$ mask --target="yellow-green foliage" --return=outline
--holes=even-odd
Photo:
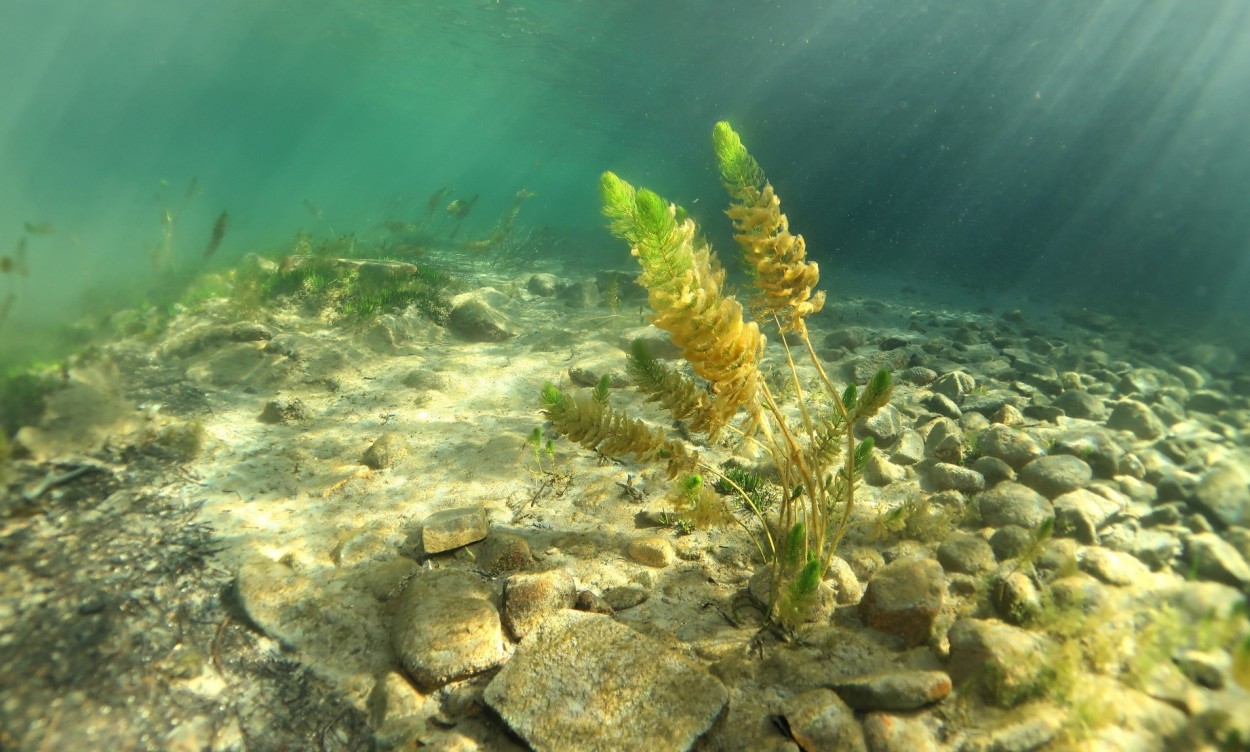
[[[805,243],[802,236],[789,233],[788,219],[780,210],[780,201],[760,168],[727,122],[722,121],[714,128],[714,143],[724,186],[736,201],[727,212],[734,225],[735,236],[759,293],[753,301],[758,316],[776,318],[782,330],[801,331],[805,317],[822,309],[825,298],[824,292],[813,290],[820,279],[817,263],[806,261]]]
[[[698,456],[679,441],[668,439],[662,431],[652,427],[640,420],[630,418],[591,394],[584,392],[565,394],[553,385],[547,384],[543,390],[544,414],[563,435],[585,447],[610,456],[632,456],[643,462],[664,460],[672,478],[697,466]]]
[[[819,277],[817,264],[806,260],[804,239],[790,233],[778,200],[761,169],[728,123],[717,123],[712,137],[721,175],[732,200],[728,212],[755,290],[754,309],[757,320],[747,320],[743,306],[725,286],[726,272],[693,220],[683,211],[651,190],[636,188],[610,171],[602,174],[599,192],[611,232],[628,243],[641,268],[638,281],[647,291],[654,325],[667,332],[703,385],[658,362],[640,345],[630,354],[629,371],[638,389],[711,442],[743,413],[747,420],[735,430],[769,454],[781,490],[774,519],[765,519],[761,496],[700,461],[684,444],[586,394],[565,395],[550,385],[544,390],[545,413],[560,431],[584,446],[608,454],[629,454],[641,460],[666,460],[670,476],[695,471],[721,475],[721,485],[731,488],[760,522],[753,539],[773,570],[768,617],[793,627],[801,623],[850,521],[857,479],[872,450],[872,441],[856,442],[847,428],[887,404],[892,389],[889,371],[881,371],[859,396],[854,386],[838,391],[829,379],[810,342],[805,317],[822,309],[824,294],[814,289]],[[776,391],[759,373],[766,342],[760,328],[775,325],[787,364],[789,388]],[[825,399],[808,400],[797,372],[792,345],[800,346],[816,370]],[[686,513],[703,505],[710,489],[700,481],[689,481],[678,494]],[[800,417],[797,421],[777,401],[781,390],[793,395]],[[803,533],[790,542],[773,540],[771,530]],[[833,405],[827,413],[814,415],[808,404]]]
[[[668,332],[696,373],[711,384],[713,395],[706,409],[694,415],[691,428],[714,437],[740,410],[759,411],[755,400],[760,382],[758,368],[764,345],[757,323],[744,321],[742,306],[723,290],[725,274],[707,244],[698,237],[696,225],[691,219],[677,220],[676,209],[650,190],[638,190],[608,171],[601,179],[604,207],[614,232],[632,244],[632,251],[643,269],[639,281],[646,289],[654,313],[652,323]]]
[[[677,485],[671,497],[676,512],[693,526],[699,528],[707,528],[723,524],[731,520],[732,516],[724,501],[704,479],[699,473],[685,476]]]

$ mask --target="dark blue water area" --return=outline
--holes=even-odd
[[[420,218],[433,191],[449,186],[451,197],[482,196],[473,214],[477,233],[486,233],[521,188],[535,191],[518,221],[563,239],[556,251],[591,265],[628,266],[628,253],[602,229],[596,189],[599,172],[609,168],[688,207],[726,258],[733,251],[709,139],[715,120],[730,119],[764,167],[823,272],[831,297],[852,293],[856,274],[976,296],[993,306],[1068,305],[1197,322],[1250,320],[1250,128],[1250,4],[1234,0],[920,1],[657,2],[328,0],[323,2],[208,0],[7,0],[0,11],[0,254],[22,237],[24,222],[52,222],[56,233],[28,237],[29,279],[0,278],[0,287],[20,292],[11,325],[69,309],[82,289],[149,275],[165,209],[177,212],[174,257],[184,267],[199,265],[216,216],[229,210],[229,232],[214,263],[224,264],[250,251],[283,252],[295,231],[363,233],[380,222]],[[193,176],[203,193],[185,197]]]

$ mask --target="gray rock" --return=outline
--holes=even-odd
[[[515,640],[521,640],[549,615],[561,609],[573,608],[576,598],[576,588],[572,576],[563,571],[556,570],[541,573],[512,575],[507,580],[504,592],[503,623]]]
[[[851,605],[859,603],[863,595],[863,588],[850,564],[839,556],[833,556],[830,562],[830,567],[825,578],[834,591],[837,605]]]
[[[229,332],[229,338],[237,342],[251,342],[268,341],[272,339],[274,335],[271,329],[261,324],[253,322],[238,322],[231,326]]]
[[[934,393],[922,399],[921,404],[924,408],[938,415],[958,420],[962,415],[962,412],[952,399],[942,394]]]
[[[1025,424],[1026,415],[1040,420],[1053,421],[1058,415],[1054,412],[1058,409],[1047,406],[1031,405],[1026,407],[1024,412],[1012,404],[1005,403],[990,415],[991,422],[1003,425],[1016,426]]]
[[[386,432],[379,437],[364,453],[361,459],[362,464],[377,470],[392,468],[400,463],[412,453],[407,437],[399,432]]]
[[[949,631],[950,651],[948,671],[956,686],[977,681],[987,702],[1002,707],[1012,707],[1036,694],[1048,675],[1047,657],[1049,641],[1042,635],[995,620],[981,620],[966,618],[957,620]]]
[[[1107,418],[1108,412],[1102,398],[1083,390],[1076,389],[1065,391],[1055,398],[1053,405],[1063,410],[1066,415],[1075,418],[1097,421],[1102,421]]]
[[[954,371],[941,376],[930,386],[933,392],[945,396],[957,405],[963,402],[966,395],[974,390],[976,386],[976,381],[972,375],[964,371]]]
[[[1247,465],[1237,461],[1221,461],[1213,465],[1199,477],[1193,493],[1193,504],[1220,528],[1235,526],[1250,527],[1250,472]]]
[[[559,280],[555,275],[547,273],[539,273],[531,276],[526,285],[527,291],[534,295],[541,297],[554,297],[559,290],[560,284]]]
[[[1054,500],[1055,522],[1055,533],[1061,535],[1070,535],[1082,543],[1096,546],[1099,541],[1098,531],[1109,518],[1120,509],[1120,505],[1098,494],[1083,488],[1062,495]]]
[[[1108,585],[1127,586],[1145,577],[1149,571],[1145,565],[1132,555],[1099,547],[1089,547],[1082,552],[1078,559],[1080,569]]]
[[[567,285],[559,291],[559,297],[564,303],[567,308],[592,308],[598,305],[600,297],[599,289],[595,282],[590,280],[585,280]]]
[[[853,712],[832,690],[820,688],[806,691],[787,698],[782,702],[781,711],[791,736],[802,750],[826,750],[830,752],[867,752],[862,729]]]
[[[1079,572],[1052,581],[1048,586],[1056,607],[1075,609],[1087,614],[1092,613],[1108,601],[1110,596],[1106,586],[1091,576]]]
[[[632,586],[613,586],[605,589],[602,596],[614,612],[632,608],[644,602],[650,597],[650,593],[644,588]]]
[[[912,367],[904,369],[895,374],[895,378],[898,383],[904,383],[911,384],[915,386],[924,386],[933,382],[938,376],[937,372],[929,368],[922,366],[912,366]]]
[[[1041,614],[1043,608],[1042,597],[1037,585],[1029,575],[1013,566],[995,578],[991,592],[991,598],[996,611],[1003,620],[1011,624],[1022,625],[1032,622]]]
[[[977,471],[954,464],[939,462],[930,467],[930,479],[935,489],[939,491],[954,490],[967,494],[972,494],[984,490],[987,480]]]
[[[944,671],[903,670],[899,671],[887,671],[835,680],[829,686],[855,711],[891,711],[914,710],[942,700],[950,694],[952,687],[951,678]]]
[[[412,578],[396,603],[391,632],[392,644],[403,667],[419,686],[428,690],[497,666],[506,659],[505,643],[498,611],[490,599],[490,592],[481,579],[467,572],[446,569],[427,572]]]
[[[961,462],[963,450],[963,434],[958,424],[949,418],[938,418],[925,426],[925,452],[927,456],[946,463],[957,464]]]
[[[1157,439],[1165,434],[1166,428],[1161,420],[1145,403],[1131,399],[1124,399],[1116,403],[1106,424],[1110,428],[1129,431],[1140,439],[1147,440]]]
[[[1185,403],[1186,410],[1213,415],[1217,415],[1231,408],[1233,404],[1229,396],[1221,392],[1207,389],[1203,389],[1194,392]]]
[[[634,340],[641,340],[654,357],[661,359],[677,359],[682,357],[682,351],[673,342],[671,337],[667,332],[652,325],[624,331],[620,346],[624,351],[629,352]]]
[[[1020,430],[1004,425],[996,424],[983,431],[979,437],[978,448],[981,455],[1000,459],[1015,469],[1022,468],[1031,461],[1046,454],[1044,448],[1034,439]]]
[[[877,352],[868,356],[855,358],[850,365],[851,377],[852,381],[858,384],[867,383],[882,367],[894,372],[908,366],[910,362],[910,352],[906,349],[900,349],[891,351]]]
[[[1183,544],[1181,540],[1171,533],[1161,530],[1148,530],[1137,531],[1126,550],[1153,570],[1158,571],[1168,568],[1176,562],[1183,552]]]
[[[573,611],[562,611],[543,621],[484,690],[484,701],[535,750],[582,752],[681,752],[690,748],[711,726],[725,706],[729,694],[722,684],[698,663],[680,652],[605,616]]]
[[[1016,525],[1030,530],[1038,528],[1045,520],[1053,516],[1053,506],[1046,498],[1026,486],[1008,480],[977,495],[976,499],[983,523],[993,527]]]
[[[1067,715],[1064,710],[1049,704],[1030,705],[1019,717],[987,730],[973,732],[960,747],[960,752],[1032,752],[1045,748],[1060,735],[1067,723]]]
[[[943,604],[947,587],[944,573],[940,563],[931,559],[902,558],[894,561],[878,569],[869,581],[865,594],[859,605],[860,616],[866,625],[901,638],[909,646],[916,646],[929,639],[935,619]]]
[[[410,371],[403,377],[402,382],[404,386],[414,389],[425,391],[441,391],[447,389],[450,380],[443,374],[426,368],[419,368]]]
[[[259,417],[260,422],[274,424],[299,422],[305,420],[309,417],[309,412],[303,402],[297,398],[279,398],[268,401],[265,405]]]
[[[161,356],[179,358],[188,357],[210,349],[214,349],[226,342],[232,340],[232,328],[224,324],[210,323],[200,323],[187,328],[167,338],[160,348]]]
[[[897,409],[891,405],[887,405],[874,415],[862,421],[857,427],[857,436],[871,436],[874,440],[876,446],[883,449],[891,447],[898,441],[903,429],[902,417]]]
[[[1017,557],[1033,543],[1036,537],[1035,529],[1030,529],[1015,525],[1005,525],[994,532],[989,539],[989,543],[995,555],[999,561],[1005,561]]]
[[[1014,470],[1004,461],[996,457],[980,457],[972,463],[971,468],[981,474],[984,478],[987,486],[992,486],[1004,481],[1015,480],[1017,476]]]
[[[995,565],[995,554],[988,541],[979,535],[961,531],[957,531],[951,535],[937,548],[937,559],[947,572],[977,575],[991,570]]]
[[[890,455],[890,459],[894,464],[906,466],[915,464],[924,459],[924,440],[919,433],[912,429],[905,429],[900,436]]]
[[[1116,388],[1119,393],[1126,396],[1131,395],[1148,398],[1158,394],[1163,384],[1171,381],[1171,377],[1167,374],[1154,368],[1135,368],[1122,375]]]
[[[1106,431],[1099,429],[1098,431],[1066,434],[1057,438],[1052,453],[1076,456],[1089,464],[1095,476],[1102,478],[1112,478],[1120,472],[1120,466],[1125,457],[1125,451],[1111,437]]]
[[[827,335],[824,341],[825,347],[838,348],[843,348],[847,350],[853,350],[865,344],[868,339],[868,333],[863,327],[851,326],[842,329],[836,330]]]
[[[907,476],[907,471],[903,468],[890,462],[884,455],[874,452],[865,464],[863,471],[863,481],[872,487],[883,487],[904,480]]]
[[[1088,464],[1076,457],[1069,455],[1056,455],[1040,457],[1028,463],[1020,472],[1020,482],[1051,499],[1083,487],[1094,477]]]
[[[448,327],[461,338],[476,342],[500,342],[515,336],[517,332],[513,324],[508,318],[485,301],[469,294],[460,296],[454,299],[448,321]]]
[[[1185,542],[1185,551],[1184,560],[1186,567],[1196,567],[1197,574],[1201,579],[1208,580],[1243,589],[1250,588],[1250,567],[1237,549],[1214,533],[1199,533],[1190,536]]]
[[[422,523],[422,545],[425,554],[435,554],[458,548],[483,539],[489,534],[488,518],[485,510],[481,505],[449,509],[428,516]]]

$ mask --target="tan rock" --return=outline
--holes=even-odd
[[[565,609],[543,621],[485,689],[484,699],[533,749],[566,752],[679,752],[689,749],[720,715],[729,697],[726,688],[700,664],[679,651],[603,616]]]
[[[628,552],[630,558],[639,563],[649,566],[660,568],[671,566],[676,559],[674,547],[668,539],[662,536],[654,535],[637,538],[629,543]]]
[[[573,607],[576,599],[576,588],[572,577],[563,570],[530,574],[517,574],[509,577],[505,589],[503,620],[510,634],[519,641],[532,631],[542,620],[556,611]]]
[[[488,520],[485,509],[480,506],[474,506],[445,510],[431,515],[424,520],[422,528],[422,542],[425,554],[435,554],[461,547],[485,538],[489,532]]]
[[[447,569],[428,572],[413,578],[397,601],[391,631],[392,644],[403,666],[420,688],[435,688],[457,679],[479,673],[503,662],[507,655],[499,614],[484,583],[475,574]]]

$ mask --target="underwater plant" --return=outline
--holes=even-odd
[[[820,277],[817,264],[806,259],[804,238],[792,234],[771,184],[728,123],[715,125],[714,144],[722,181],[732,200],[728,215],[755,293],[749,301],[753,319],[748,321],[744,307],[724,286],[726,271],[688,213],[650,190],[634,187],[610,171],[602,175],[599,189],[611,232],[628,243],[642,270],[637,280],[647,292],[654,324],[667,332],[700,382],[654,358],[640,341],[633,345],[627,367],[635,388],[712,444],[727,428],[767,454],[782,491],[776,510],[765,513],[740,474],[726,472],[708,463],[683,440],[609,405],[606,393],[565,393],[549,383],[543,389],[544,414],[561,434],[587,448],[613,457],[631,456],[640,462],[663,463],[669,478],[681,478],[675,497],[690,511],[707,521],[708,476],[729,487],[757,519],[759,533],[730,513],[724,515],[745,527],[772,572],[767,619],[793,629],[804,620],[850,522],[857,480],[874,447],[870,438],[857,443],[850,427],[887,405],[892,389],[891,374],[882,368],[861,392],[854,384],[837,390],[814,352],[805,319],[822,308],[825,294],[814,289]],[[761,328],[775,327],[784,355],[795,400],[793,410],[786,410],[759,371],[766,344]],[[818,413],[805,395],[794,356],[799,347],[815,368],[832,408]]]

